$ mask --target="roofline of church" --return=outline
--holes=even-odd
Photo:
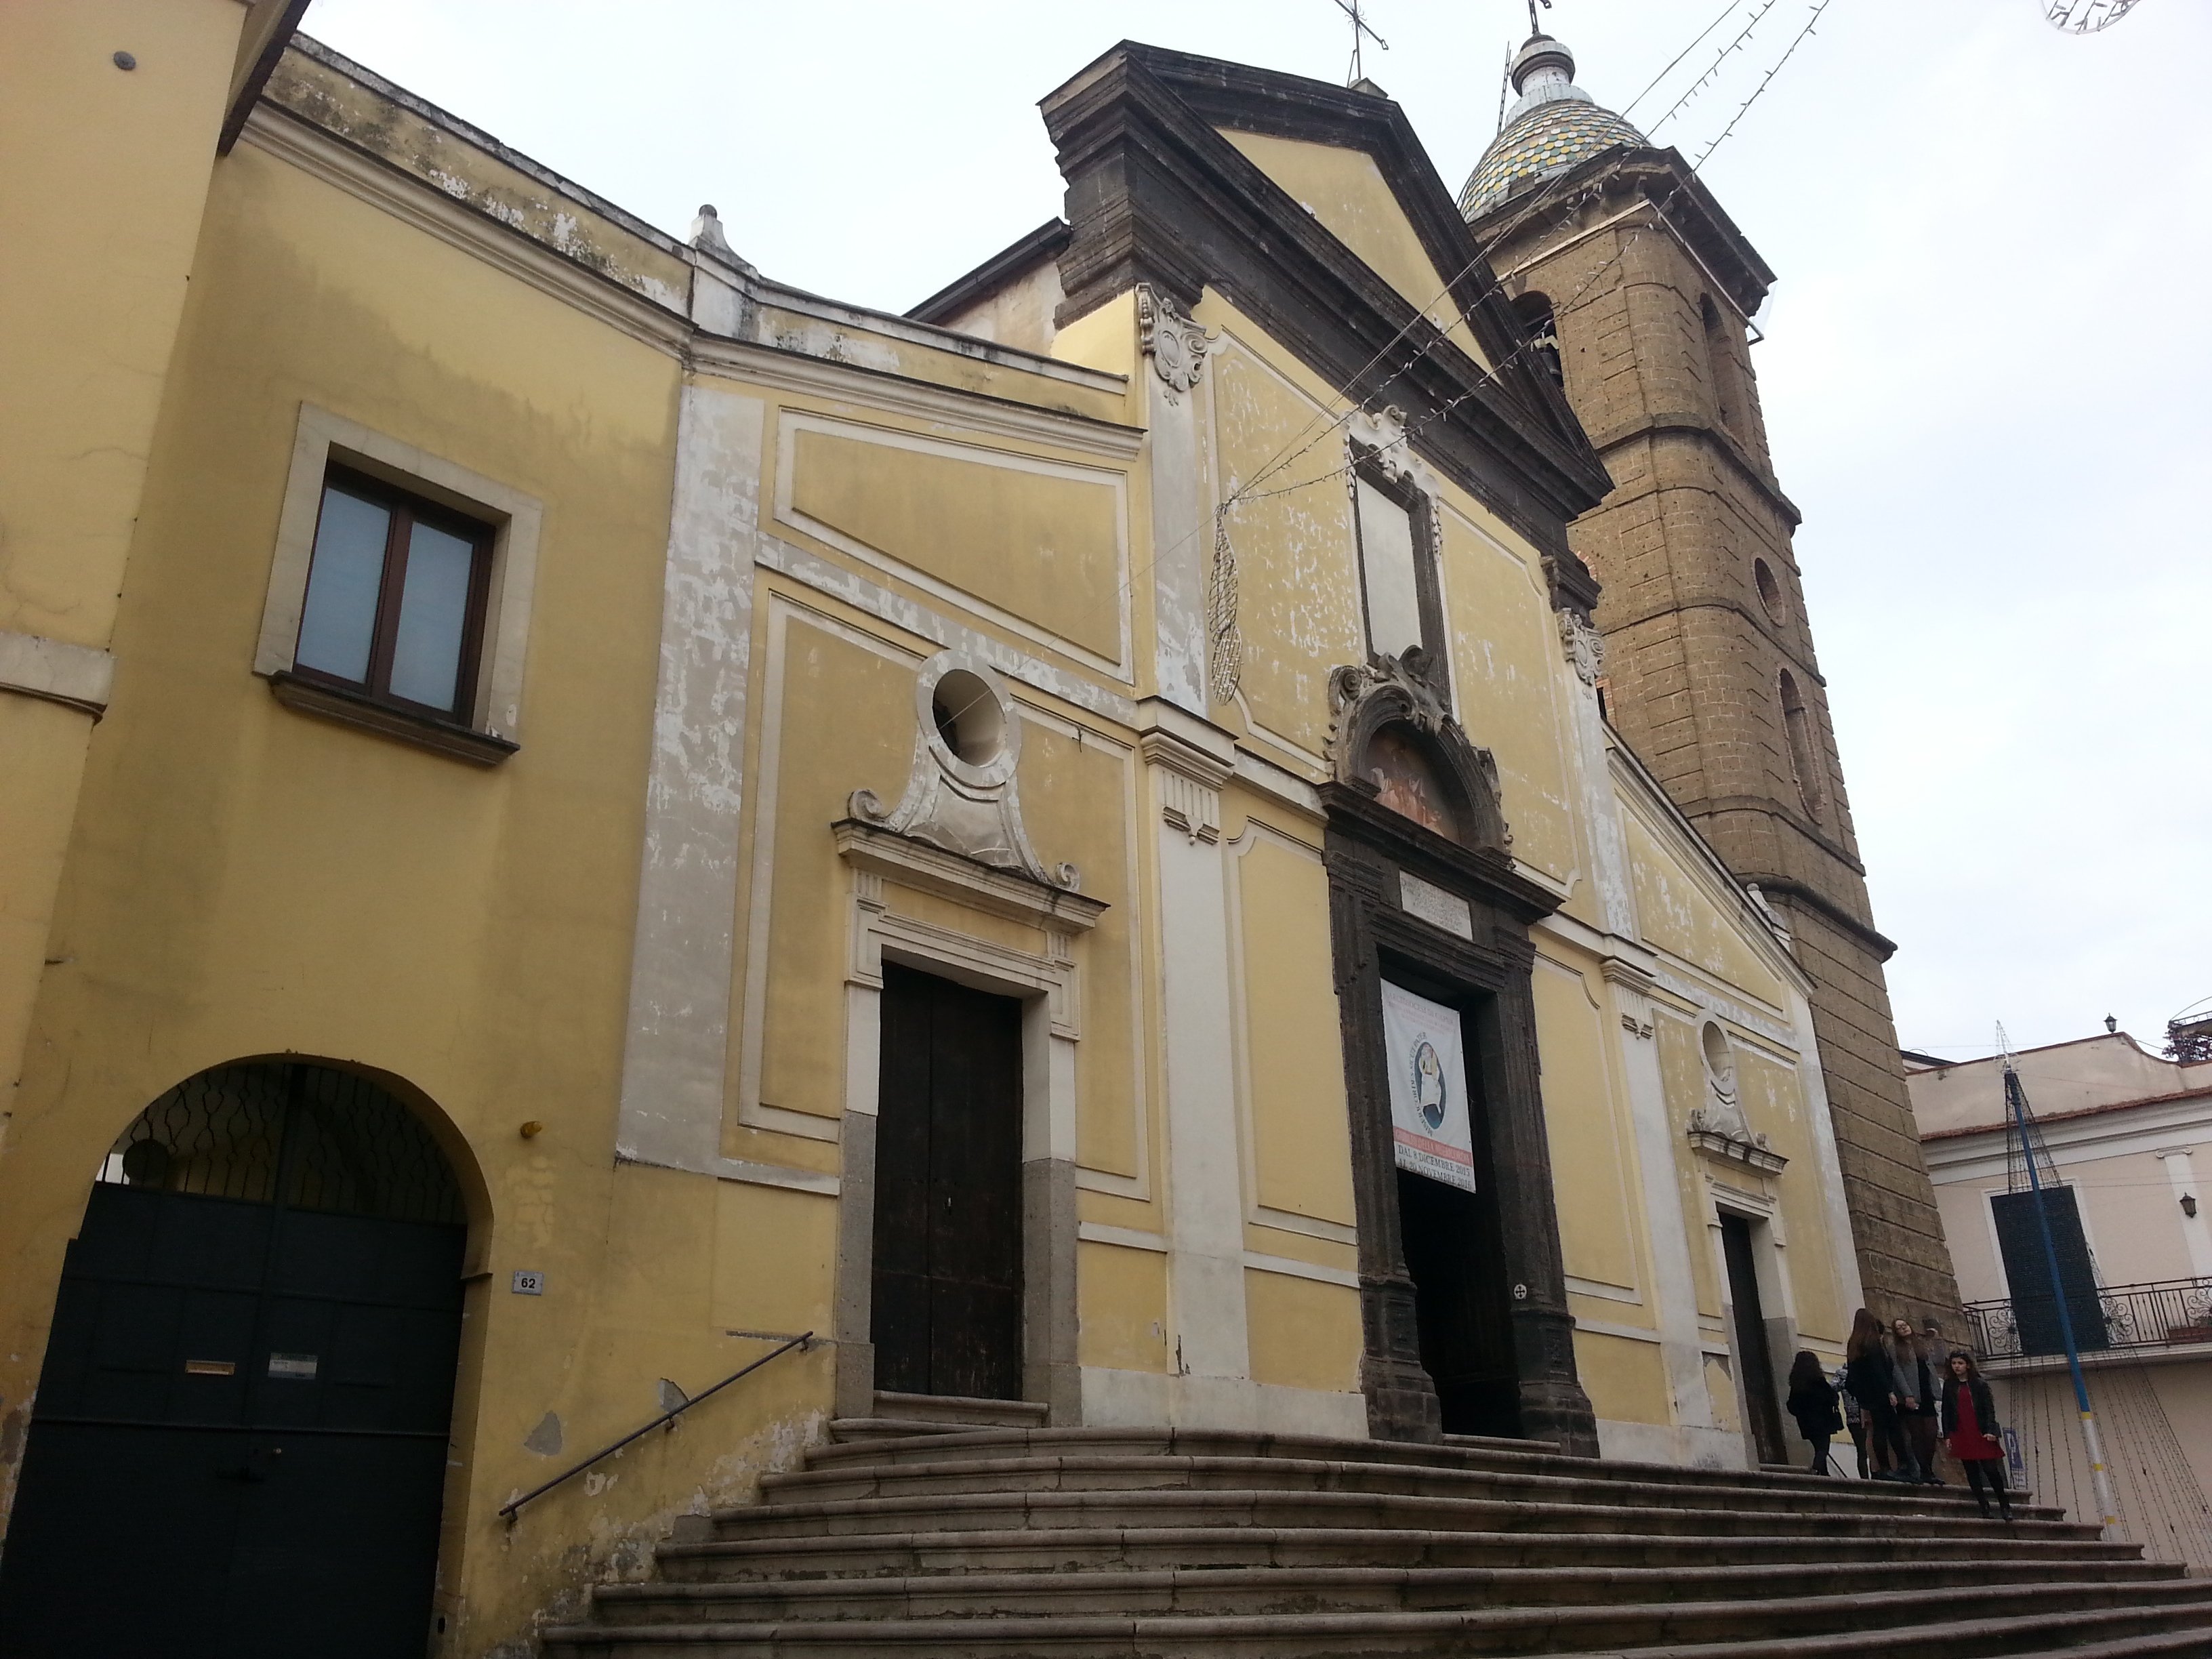
[[[1030,231],[999,252],[915,305],[904,314],[910,319],[934,325],[949,326],[944,319],[957,315],[1058,257],[1065,250],[1072,233],[1067,222],[1056,217]]]
[[[1521,331],[1463,220],[1401,109],[1389,98],[1297,76],[1123,41],[1040,102],[1066,185],[1070,240],[1060,258],[1063,325],[1144,282],[1188,308],[1211,287],[1348,394],[1373,407],[1394,403],[1413,415],[1450,409],[1450,417],[1423,424],[1413,443],[1426,461],[1474,495],[1551,558],[1557,603],[1593,606],[1597,586],[1566,543],[1565,525],[1609,494],[1612,481],[1559,389],[1520,350]],[[1481,350],[1503,368],[1488,373],[1216,129],[1229,128],[1366,150],[1375,160],[1438,272],[1459,272],[1448,290]]]

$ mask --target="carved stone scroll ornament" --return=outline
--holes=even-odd
[[[1171,301],[1142,283],[1136,289],[1141,348],[1151,357],[1155,372],[1174,396],[1190,391],[1200,379],[1208,345],[1206,330],[1194,319],[1176,311]]]
[[[1490,751],[1474,745],[1450,714],[1436,689],[1421,647],[1414,646],[1397,659],[1376,656],[1362,665],[1342,665],[1332,671],[1328,684],[1332,716],[1326,754],[1338,783],[1372,786],[1366,767],[1376,734],[1392,726],[1407,726],[1425,737],[1456,799],[1450,805],[1462,826],[1458,839],[1472,849],[1506,857],[1513,839],[1504,816],[1498,768]]]
[[[1594,685],[1605,669],[1606,653],[1603,637],[1583,614],[1570,608],[1558,612],[1559,631],[1566,656],[1580,681],[1586,685]]]
[[[947,650],[926,662],[916,679],[917,732],[908,782],[896,806],[888,809],[873,792],[862,788],[851,794],[848,810],[851,818],[996,868],[1018,872],[1045,885],[1071,892],[1079,890],[1080,873],[1071,862],[1047,866],[1036,852],[1021,818],[1017,778],[1021,727],[1018,708],[994,670],[968,653]]]
[[[1234,503],[1224,503],[1216,509],[1214,555],[1206,592],[1206,619],[1210,689],[1216,703],[1233,703],[1238,694],[1244,650],[1238,619],[1239,596],[1236,553],[1229,535],[1228,520]]]

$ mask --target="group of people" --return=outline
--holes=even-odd
[[[1849,1432],[1855,1444],[1860,1478],[1902,1483],[1942,1484],[1935,1465],[1939,1440],[1960,1460],[1983,1515],[1988,1517],[1993,1496],[2003,1519],[2013,1518],[2003,1474],[2004,1458],[1992,1393],[1966,1349],[1953,1348],[1943,1358],[1940,1328],[1931,1321],[1917,1334],[1909,1320],[1898,1318],[1887,1328],[1869,1310],[1858,1310],[1843,1364],[1832,1377],[1812,1351],[1799,1352],[1790,1374],[1788,1408],[1812,1449],[1811,1472],[1835,1474],[1828,1447],[1838,1433]]]

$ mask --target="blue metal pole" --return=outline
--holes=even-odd
[[[2004,1087],[2026,1163],[2062,1339],[2067,1358],[2104,1526],[2110,1529],[2118,1523],[2108,1473],[2102,1457],[2100,1442],[2083,1374],[2067,1299],[2061,1283],[2058,1260],[2027,1121],[2025,1093],[2008,1058],[2002,1072]]]

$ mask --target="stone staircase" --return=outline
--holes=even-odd
[[[1677,1659],[1967,1659],[1982,1655],[2212,1656],[2212,1586],[2045,1508],[2017,1507],[2014,1522],[1984,1522],[1964,1493],[1771,1473],[1714,1472],[1571,1458],[1533,1442],[1457,1440],[1436,1447],[1187,1430],[1046,1429],[1004,1413],[989,1427],[962,1425],[960,1403],[879,1400],[876,1418],[841,1421],[801,1472],[766,1477],[758,1504],[717,1513],[658,1549],[655,1580],[595,1588],[589,1620],[543,1632],[546,1659],[1351,1659],[1352,1656],[1550,1654]]]

